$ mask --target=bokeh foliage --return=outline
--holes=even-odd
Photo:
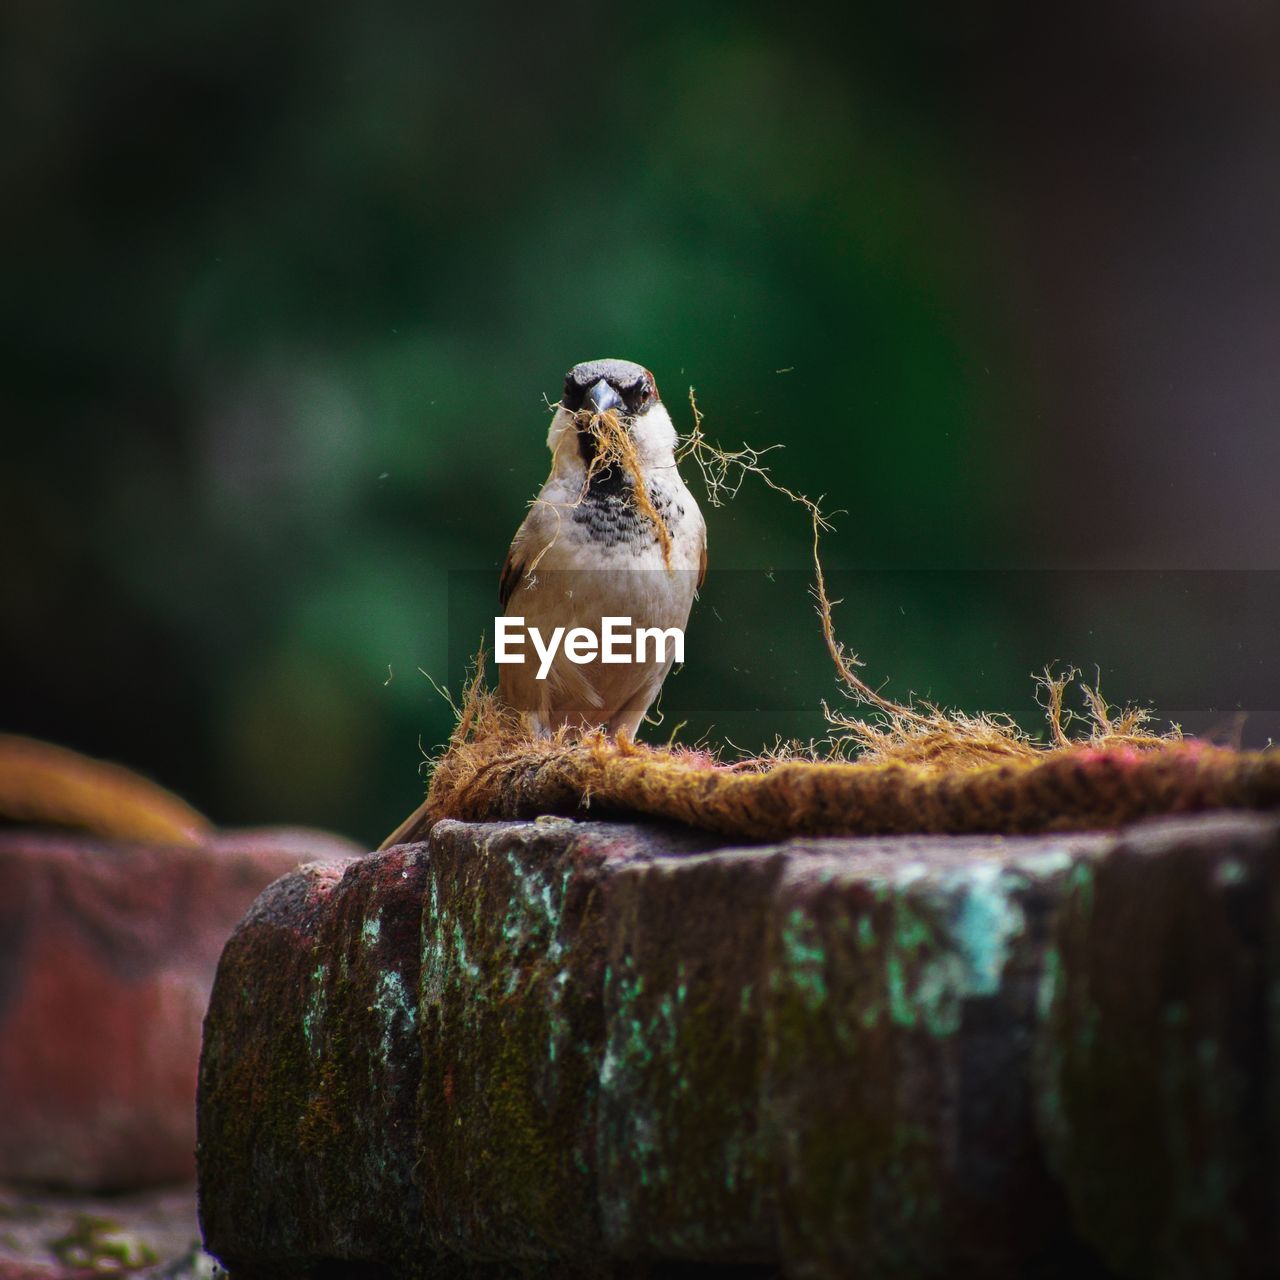
[[[450,573],[493,574],[545,467],[546,404],[568,364],[607,353],[646,362],[684,430],[693,385],[713,439],[785,444],[772,461],[785,482],[845,510],[827,555],[852,593],[842,631],[895,689],[1034,716],[1027,669],[1058,656],[1105,664],[1125,695],[1161,699],[1151,665],[1117,632],[1107,652],[1061,652],[1044,641],[1084,616],[1046,582],[1009,595],[995,579],[894,571],[1048,564],[1073,549],[1069,512],[1096,533],[1080,468],[1068,479],[1072,386],[1041,354],[1055,323],[1034,301],[1038,239],[1017,189],[1026,155],[1052,143],[1018,133],[1009,106],[1043,99],[1009,60],[1021,40],[1052,44],[1003,6],[928,7],[903,17],[841,7],[812,20],[762,5],[648,6],[646,18],[576,5],[315,7],[199,0],[178,7],[16,6],[6,16],[4,86],[21,125],[3,161],[7,188],[6,461],[1,475],[3,724],[141,766],[223,822],[307,821],[374,841],[417,801],[419,751],[447,735],[450,713],[418,670],[449,678],[450,637],[489,620],[448,595]],[[818,700],[834,691],[804,587],[809,531],[800,512],[751,488],[710,519],[713,569],[762,570],[710,586],[689,638],[693,660],[664,696],[667,725],[745,744],[823,732]],[[1233,689],[1183,687],[1202,668],[1197,617],[1157,672],[1176,700],[1207,706]],[[1122,563],[1132,525],[1118,516],[1111,546]],[[1084,561],[1105,564],[1107,543],[1085,534]],[[1118,491],[1143,481],[1120,468]]]

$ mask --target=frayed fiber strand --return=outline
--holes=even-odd
[[[1245,753],[1193,741],[1161,740],[1148,747],[1086,743],[1013,752],[993,761],[945,762],[936,743],[933,760],[881,757],[854,761],[787,760],[723,766],[706,752],[615,742],[600,734],[580,738],[530,739],[490,693],[472,692],[470,711],[435,770],[425,804],[387,843],[423,838],[435,821],[447,817],[465,820],[526,819],[542,815],[638,816],[676,821],[743,842],[777,840],[785,837],[922,833],[1022,833],[1110,828],[1148,816],[1223,808],[1263,808],[1280,805],[1280,753]]]
[[[1166,733],[1152,732],[1144,708],[1110,708],[1096,686],[1081,685],[1086,710],[1082,718],[1064,709],[1064,693],[1079,672],[1038,676],[1049,729],[1048,744],[1034,741],[1007,717],[946,711],[929,703],[898,704],[868,685],[856,672],[863,663],[837,640],[819,552],[820,535],[831,528],[819,504],[782,486],[759,461],[767,449],[726,452],[707,441],[691,394],[695,426],[677,454],[698,464],[713,507],[736,494],[747,473],[806,509],[811,521],[815,600],[822,633],[841,688],[854,704],[872,708],[871,720],[823,707],[831,733],[822,752],[782,747],[762,757],[722,764],[711,752],[616,741],[601,733],[530,738],[516,715],[484,687],[482,654],[445,755],[435,762],[427,799],[382,846],[422,838],[442,817],[476,821],[556,815],[628,816],[670,820],[746,842],[789,837],[926,833],[1025,833],[1109,828],[1149,816],[1224,808],[1280,807],[1280,752],[1243,752],[1183,738],[1176,726]],[[591,473],[616,464],[631,475],[638,509],[652,520],[666,551],[666,527],[649,503],[633,444],[613,412],[582,420],[598,442]],[[1067,733],[1082,720],[1086,733]]]

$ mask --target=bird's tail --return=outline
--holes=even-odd
[[[424,800],[379,846],[379,852],[388,849],[396,845],[410,843],[423,839],[427,836],[432,823],[428,813],[428,802]]]

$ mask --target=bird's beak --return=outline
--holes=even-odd
[[[600,414],[609,409],[621,410],[623,406],[623,401],[614,388],[605,379],[601,379],[591,388],[586,397],[586,407],[590,408],[593,413]]]

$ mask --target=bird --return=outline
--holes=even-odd
[[[612,358],[580,362],[567,372],[546,440],[552,456],[550,473],[513,538],[501,575],[499,598],[505,617],[524,617],[526,627],[550,636],[557,627],[584,627],[598,636],[605,618],[630,618],[632,628],[684,629],[707,568],[706,526],[698,505],[676,468],[677,435],[652,373],[639,363]],[[536,661],[500,665],[499,700],[522,713],[527,726],[537,735],[602,729],[612,737],[634,738],[674,663],[674,646],[648,646],[640,662],[572,661],[562,647],[540,681]],[[616,434],[600,430],[603,414]]]

